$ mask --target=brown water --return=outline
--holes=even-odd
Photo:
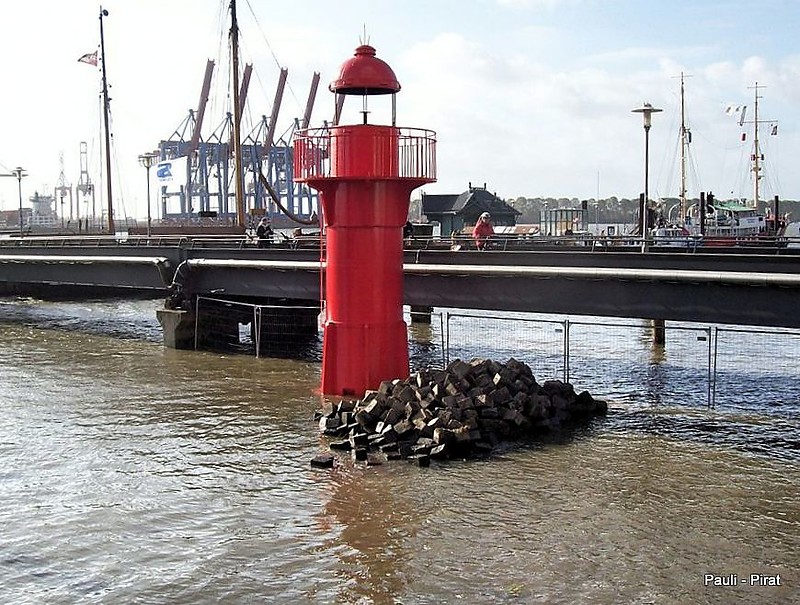
[[[748,415],[670,405],[639,407],[612,402],[609,417],[564,438],[504,450],[488,460],[436,464],[424,470],[400,461],[369,468],[341,459],[334,470],[312,470],[309,459],[327,449],[311,417],[320,404],[318,363],[169,350],[161,347],[152,301],[55,305],[30,302],[0,308],[0,603],[356,603],[360,604],[495,603],[800,603],[800,456],[796,455],[796,419],[747,421]],[[705,574],[781,574],[781,586],[703,586]],[[777,453],[747,446],[759,428],[778,444]],[[737,441],[738,427],[749,427]]]

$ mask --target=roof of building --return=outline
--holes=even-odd
[[[501,215],[520,215],[521,213],[485,188],[474,187],[470,186],[468,190],[460,194],[442,194],[434,195],[422,194],[423,214],[444,214],[449,213],[459,215],[463,214],[476,215],[487,212],[494,216]]]

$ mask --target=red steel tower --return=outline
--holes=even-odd
[[[403,251],[402,228],[407,220],[410,194],[416,187],[435,181],[435,133],[429,130],[402,128],[395,125],[396,97],[400,85],[391,67],[377,57],[374,47],[363,45],[357,48],[354,55],[341,66],[339,76],[328,87],[336,96],[336,118],[330,127],[297,131],[294,141],[294,163],[295,181],[304,182],[319,191],[326,242],[324,342],[321,389],[324,394],[360,396],[368,389],[376,388],[382,380],[407,377],[409,373],[407,330],[403,317]],[[367,125],[367,96],[392,94],[392,125]],[[363,124],[338,125],[344,95],[362,95]]]

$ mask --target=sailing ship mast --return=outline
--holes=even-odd
[[[687,214],[688,204],[687,205],[686,173],[687,147],[691,140],[691,136],[685,124],[685,101],[684,74],[682,71],[680,76],[681,82],[680,95],[681,107],[681,120],[680,139],[681,143],[680,160],[680,164],[681,184],[679,196],[680,202],[680,220],[683,221]]]
[[[106,68],[106,54],[104,44],[103,17],[108,16],[108,11],[100,7],[100,38],[102,61],[102,85],[103,103],[105,147],[106,181],[108,233],[115,234],[115,227],[113,215],[112,186],[111,175],[110,141],[109,118],[109,103]]]
[[[239,98],[239,73],[238,40],[238,26],[235,0],[230,0],[231,22],[230,34],[232,62],[233,114],[233,140],[235,191],[237,226],[245,227],[245,216],[242,171],[241,142],[241,110]]]
[[[759,121],[759,107],[758,102],[760,98],[758,94],[759,85],[756,81],[754,86],[749,88],[754,88],[754,144],[753,163],[752,167],[754,187],[753,207],[758,209],[760,191],[759,190],[760,179],[762,178],[761,173],[762,168],[760,164],[761,158],[760,153],[758,125]]]

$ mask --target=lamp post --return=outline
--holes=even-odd
[[[647,226],[647,214],[646,214],[648,199],[649,160],[649,133],[652,121],[652,114],[663,111],[662,109],[653,107],[649,102],[645,102],[642,107],[633,109],[632,112],[642,114],[645,134],[645,142],[644,195],[644,202],[642,210],[642,217],[641,221],[642,229],[642,236],[646,236]]]
[[[17,167],[8,174],[0,174],[0,177],[15,177],[18,181],[19,207],[18,221],[19,219],[19,236],[23,237],[23,211],[22,206],[23,200],[22,196],[21,183],[23,177],[27,176],[27,174],[22,167]]]
[[[145,167],[147,177],[147,237],[151,237],[151,208],[150,185],[150,177],[149,175],[150,169],[158,156],[158,152],[150,152],[139,155],[138,159],[141,165]]]

